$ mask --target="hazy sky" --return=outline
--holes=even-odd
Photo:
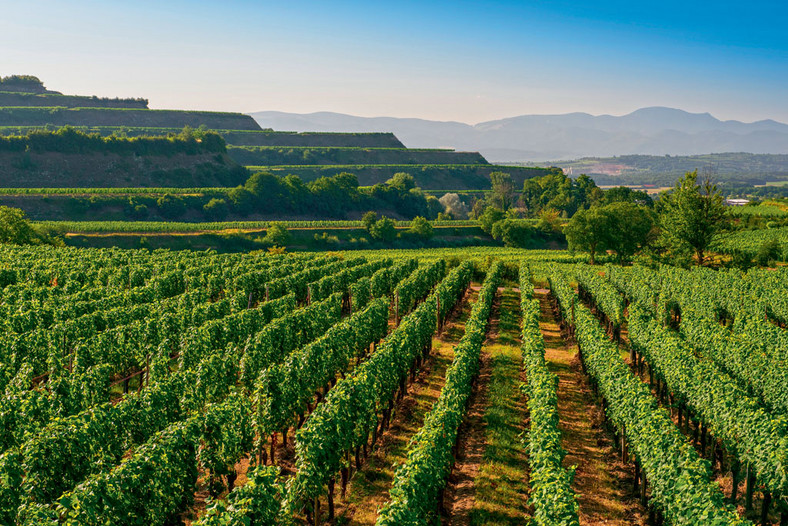
[[[771,118],[788,123],[788,4],[785,0],[736,2],[654,1],[608,1],[414,2],[289,1],[281,2],[226,0],[221,1],[1,0],[0,14],[0,76],[17,73],[38,75],[48,87],[68,94],[148,97],[152,107],[236,111],[276,110],[303,113],[325,110],[367,116],[415,117],[473,123],[521,114],[574,112],[623,114],[645,106],[671,106],[694,112],[709,112],[719,118],[749,121]]]

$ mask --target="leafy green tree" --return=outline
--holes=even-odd
[[[589,264],[595,264],[595,257],[598,252],[607,250],[610,230],[609,217],[599,206],[586,210],[580,210],[573,216],[564,230],[570,250],[576,250],[588,252],[590,256]]]
[[[430,240],[433,236],[433,228],[431,223],[427,219],[423,217],[417,216],[412,221],[411,226],[407,232],[424,240]]]
[[[42,236],[30,223],[27,219],[25,213],[19,209],[4,206],[0,206],[0,244],[14,244],[18,245],[35,244],[39,244],[48,242],[45,236]]]
[[[513,206],[515,201],[515,188],[513,180],[510,174],[503,172],[498,171],[490,173],[491,185],[490,204],[505,212]]]
[[[282,247],[287,245],[291,238],[289,231],[285,227],[285,226],[279,223],[272,223],[267,230],[266,235],[263,239],[263,242],[276,246]]]
[[[713,241],[729,228],[730,221],[723,198],[716,185],[707,177],[699,183],[697,170],[688,173],[677,182],[673,191],[659,200],[660,224],[665,245],[677,252],[693,251],[698,265],[704,265],[706,252]]]
[[[494,224],[504,219],[505,215],[503,211],[495,207],[488,206],[478,219],[482,230],[490,235]]]
[[[373,224],[370,230],[370,234],[373,239],[384,242],[390,242],[396,239],[397,235],[394,221],[384,216]]]
[[[638,204],[650,207],[653,207],[653,201],[646,191],[638,190],[634,190],[628,187],[620,186],[605,190],[601,199],[600,204],[605,205],[617,202],[626,202]]]
[[[630,261],[635,254],[649,243],[654,238],[655,220],[653,214],[648,208],[629,202],[617,202],[599,208],[599,213],[607,215],[607,221],[608,231],[606,237],[606,247],[615,253],[620,264]]]
[[[170,194],[165,194],[157,200],[157,206],[163,216],[172,219],[177,218],[186,212],[187,205],[183,197]]]
[[[202,207],[209,218],[216,220],[224,219],[228,215],[229,210],[226,199],[213,198]]]
[[[491,234],[494,238],[503,242],[507,247],[524,248],[528,248],[536,235],[536,229],[525,220],[508,218],[497,222],[492,226]]]
[[[566,217],[571,217],[576,211],[588,208],[599,201],[604,193],[597,187],[593,180],[584,174],[573,180],[562,172],[559,168],[555,171],[545,176],[528,179],[524,182],[522,197],[523,202],[530,217],[536,217],[543,209],[553,209],[557,210]]]
[[[394,174],[385,184],[392,188],[399,190],[401,192],[407,192],[416,188],[415,178],[411,175],[403,172],[399,172]]]
[[[540,231],[547,235],[552,235],[561,232],[562,225],[562,220],[558,211],[554,209],[544,209],[539,214],[539,220],[536,226]]]
[[[378,214],[373,211],[367,211],[362,217],[362,222],[365,229],[370,233],[373,226],[377,221],[378,219]]]

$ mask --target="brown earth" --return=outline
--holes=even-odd
[[[577,466],[573,488],[576,493],[579,506],[580,525],[642,525],[646,523],[648,513],[639,503],[637,496],[633,491],[632,467],[623,464],[617,454],[612,435],[604,428],[602,411],[596,403],[580,367],[576,346],[568,346],[562,335],[545,290],[537,289],[537,297],[541,302],[542,313],[540,324],[545,341],[547,366],[559,377],[558,406],[563,445],[566,451],[565,466]]]

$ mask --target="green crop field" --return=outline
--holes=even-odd
[[[480,489],[495,483],[495,494],[471,507],[476,516],[505,515],[520,521],[550,516],[550,524],[579,524],[587,505],[616,487],[603,468],[616,454],[635,467],[646,500],[623,496],[639,514],[651,509],[682,524],[747,524],[758,512],[773,521],[781,509],[765,496],[786,494],[788,473],[780,459],[786,455],[786,369],[781,344],[788,316],[788,275],[784,270],[737,272],[587,265],[585,257],[561,251],[528,251],[493,247],[288,254],[199,252],[0,246],[0,357],[0,415],[0,521],[77,524],[169,524],[186,519],[197,525],[318,523],[350,513],[350,506],[380,495],[380,506],[367,509],[375,525],[406,524],[414,516],[437,520],[441,492],[453,489],[452,469],[466,469],[468,461],[451,453],[459,444],[479,443],[480,461],[471,481]],[[602,466],[586,465],[590,479],[577,481],[565,461],[579,456]],[[528,473],[528,507],[521,507],[520,480]],[[592,391],[580,397],[566,387],[577,380]],[[582,428],[597,432],[569,433],[565,421]],[[194,497],[204,491],[215,496],[202,505]],[[369,478],[384,468],[389,477]],[[577,368],[563,366],[577,355]],[[710,463],[721,451],[726,462]],[[593,409],[604,422],[591,421]]]

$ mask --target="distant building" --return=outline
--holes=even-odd
[[[744,206],[750,203],[750,199],[726,199],[725,201],[725,205],[730,206]]]

